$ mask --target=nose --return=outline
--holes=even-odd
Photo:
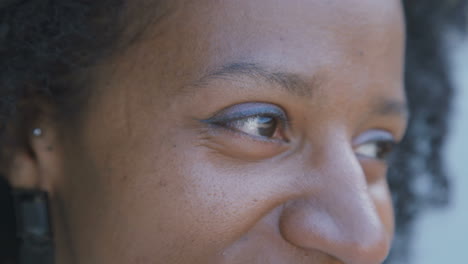
[[[351,148],[344,151],[342,148],[335,151],[329,151],[319,163],[324,164],[318,169],[311,169],[304,177],[304,181],[300,184],[301,194],[285,204],[280,220],[280,228],[283,238],[297,247],[307,250],[318,250],[347,264],[374,264],[383,262],[388,253],[392,235],[391,230],[383,222],[368,190],[367,182],[362,168]]]

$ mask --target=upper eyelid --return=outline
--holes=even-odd
[[[397,143],[399,142],[395,134],[394,135],[391,131],[384,129],[371,129],[359,134],[356,138],[353,139],[353,145],[358,146],[360,145],[374,142],[389,141]]]
[[[235,111],[229,111],[231,107],[226,108],[215,114],[211,117],[207,119],[201,120],[201,122],[214,124],[219,123],[231,122],[232,121],[239,120],[251,117],[260,116],[265,116],[265,115],[277,118],[283,123],[285,124],[289,123],[289,119],[285,112],[280,107],[271,105],[272,106],[264,106],[254,107],[251,109]],[[243,104],[232,106],[235,107],[239,107]]]

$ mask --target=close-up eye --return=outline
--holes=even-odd
[[[246,134],[255,138],[266,139],[275,139],[287,141],[284,135],[284,131],[286,126],[286,113],[278,107],[274,105],[263,103],[243,103],[245,104],[236,105],[222,111],[211,118],[203,121],[204,122],[221,127]]]
[[[379,141],[375,141],[367,142],[358,146],[355,151],[356,154],[363,157],[375,159],[380,160],[387,160],[387,159],[392,152],[396,144],[394,141],[388,140],[377,140]]]
[[[355,142],[355,151],[356,155],[366,158],[379,160],[386,161],[389,157],[397,143],[393,135],[389,132],[382,130],[369,130],[358,137]]]

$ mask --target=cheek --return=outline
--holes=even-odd
[[[281,181],[283,177],[279,177],[280,171],[255,163],[249,165],[211,151],[205,147],[196,145],[184,136],[176,137],[177,145],[159,150],[158,158],[152,162],[142,163],[141,167],[151,168],[152,173],[141,174],[137,188],[148,194],[144,202],[148,205],[148,210],[142,210],[136,213],[142,218],[157,219],[162,228],[153,232],[156,239],[160,238],[162,233],[174,239],[173,243],[190,243],[196,240],[197,249],[209,255],[221,251],[224,247],[240,237],[279,201],[262,201],[264,197],[271,197],[273,193],[278,191],[276,186],[282,186],[274,181]],[[141,202],[135,200],[135,207],[141,207]]]
[[[365,160],[360,160],[365,174],[368,187],[368,191],[371,198],[375,205],[382,222],[387,230],[388,234],[393,234],[394,228],[394,216],[392,200],[390,191],[388,186],[388,182],[386,177],[387,171],[387,166],[381,162],[370,160]]]
[[[211,129],[201,129],[200,138],[202,138],[200,146],[204,147],[215,156],[223,157],[235,160],[247,162],[259,162],[279,155],[287,151],[289,146],[281,140],[276,140],[275,142],[267,141],[262,141],[241,133],[226,129],[218,129],[222,131],[214,131]]]
[[[388,234],[394,234],[394,215],[391,196],[386,179],[382,179],[377,181],[369,186],[369,192],[370,196],[374,203],[381,220]]]
[[[92,157],[99,166],[93,173],[89,173],[84,181],[71,183],[70,186],[77,186],[75,201],[80,200],[80,209],[72,216],[74,229],[78,231],[74,235],[80,243],[79,249],[81,254],[87,256],[100,254],[97,258],[104,263],[132,263],[136,257],[141,256],[150,260],[159,259],[171,264],[182,257],[186,261],[197,259],[200,264],[221,253],[227,247],[246,233],[267,213],[285,201],[274,197],[281,197],[282,188],[291,184],[291,178],[285,177],[293,166],[279,166],[273,161],[263,163],[253,162],[247,165],[241,161],[220,155],[197,143],[193,131],[165,129],[160,125],[130,139],[122,136],[108,141],[109,144],[92,143],[87,153],[100,153]],[[101,248],[104,243],[109,251],[94,252],[92,248]],[[107,149],[109,154],[101,153],[98,149]],[[125,142],[118,146],[109,142]]]

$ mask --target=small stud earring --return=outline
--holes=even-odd
[[[41,128],[35,128],[33,131],[33,135],[37,137],[42,136],[43,132]]]

